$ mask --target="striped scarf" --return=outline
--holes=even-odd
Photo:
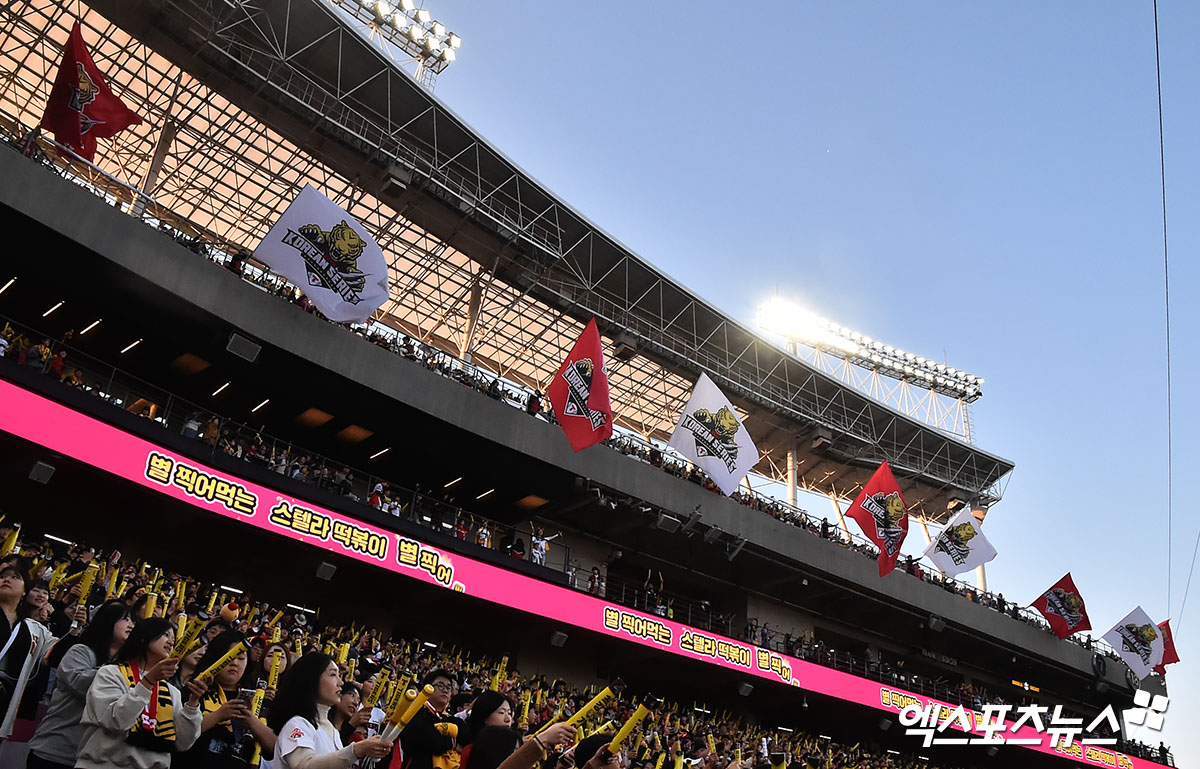
[[[151,694],[150,700],[126,738],[126,742],[133,746],[160,752],[174,752],[176,731],[173,719],[173,705],[171,693],[168,684],[161,680]],[[142,676],[139,668],[135,663],[127,664],[122,663],[118,666],[130,688],[139,685]]]

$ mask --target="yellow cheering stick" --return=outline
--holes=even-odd
[[[619,677],[601,691],[567,720],[567,724],[577,728],[624,689],[625,683]],[[557,721],[561,714],[561,707],[559,713],[534,734],[538,736]]]
[[[155,616],[158,596],[154,593],[149,593],[147,594],[142,614],[143,618],[149,618]]]
[[[522,694],[520,716],[518,720],[518,724],[527,724],[532,692],[528,689],[525,689]]]
[[[294,645],[295,649],[295,653],[297,657],[302,656],[303,652],[303,641],[301,637],[296,637]]]
[[[639,705],[632,716],[623,725],[609,744],[607,749],[610,754],[615,755],[620,751],[622,745],[639,725],[651,712],[651,708],[657,705],[657,701],[650,695]]]
[[[427,684],[422,691],[418,692],[398,720],[392,720],[382,735],[383,739],[392,743],[426,703],[428,699],[434,692],[433,686]]]
[[[229,649],[226,653],[208,668],[194,678],[201,683],[209,683],[213,678],[239,658],[243,654],[249,650],[250,646],[249,642],[243,640]]]
[[[89,597],[96,579],[99,573],[99,567],[95,562],[88,564],[86,569],[82,572],[83,576],[80,582],[80,594],[77,603],[80,606],[86,606]]]
[[[654,769],[663,769],[663,765],[666,757],[665,753],[659,752],[655,764]]]
[[[371,692],[365,699],[361,705],[365,708],[374,708],[378,702],[383,692],[386,691],[386,685],[389,675],[389,668],[383,668],[377,675],[376,682]]]
[[[276,688],[277,686],[280,673],[280,665],[283,651],[277,648],[272,654],[272,660],[268,675],[267,684],[269,688]]]
[[[48,590],[52,592],[56,590],[61,584],[64,578],[65,572],[69,564],[66,561],[56,566],[52,573],[48,587]]]
[[[271,629],[270,644],[278,644],[281,639],[281,627],[276,626]]]
[[[214,610],[217,601],[218,595],[216,591],[214,590],[209,597],[208,603],[206,607],[206,613],[211,616]]]
[[[385,708],[386,714],[385,720],[389,723],[402,717],[411,702],[416,699],[418,692],[414,689],[409,689],[399,686],[395,686],[389,693]]]
[[[346,679],[347,682],[353,682],[355,678],[357,658],[353,658],[348,661]]]
[[[116,590],[115,597],[119,599],[125,596],[128,582],[127,578],[122,578]]]
[[[712,755],[716,755],[717,751],[715,741],[711,732],[706,735],[706,741],[709,752]]]
[[[21,523],[14,523],[12,529],[0,546],[0,557],[6,556],[12,553],[16,547],[20,532]]]
[[[350,647],[350,643],[342,643],[337,649],[337,661],[339,665],[343,665],[347,663],[348,656]]]
[[[255,605],[251,606],[246,618],[246,622],[249,627],[253,627],[253,622],[259,610],[259,606]]]
[[[490,684],[490,689],[493,691],[498,691],[499,684],[504,677],[508,660],[507,655],[503,656]]]
[[[265,689],[256,689],[254,696],[251,703],[251,710],[252,716],[258,718],[261,722],[265,723],[266,719],[261,717],[261,710],[265,695]],[[261,762],[262,745],[256,739],[253,753],[249,762],[251,766],[259,766]]]
[[[613,733],[615,730],[615,721],[609,720],[599,726],[594,730],[587,734],[587,739],[598,734],[602,734]],[[640,743],[640,733],[637,739]],[[636,751],[636,743],[634,748]]]
[[[277,629],[277,625],[282,619],[284,615],[284,611],[280,610],[267,622],[266,627],[272,629],[273,631]]]
[[[181,659],[192,653],[201,643],[200,634],[204,625],[204,621],[198,617],[187,619],[187,624],[182,632],[177,635],[171,657]],[[181,619],[186,615],[180,615]]]

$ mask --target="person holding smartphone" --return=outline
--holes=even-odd
[[[200,736],[189,750],[175,757],[172,769],[246,769],[260,745],[261,756],[271,757],[275,744],[275,734],[251,712],[251,704],[256,690],[239,688],[248,660],[244,652],[215,676],[210,684],[202,684],[193,680],[188,686],[202,691],[200,705],[202,716]],[[239,631],[228,630],[219,634],[208,644],[195,669],[199,672],[205,671],[245,639]]]

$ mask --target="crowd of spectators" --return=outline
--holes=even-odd
[[[447,530],[461,540],[526,559],[536,535],[532,522],[528,531],[502,525],[464,511],[451,491],[409,489],[360,472],[357,480],[352,468],[280,441],[264,439],[262,433],[208,412],[194,411],[185,418],[181,432],[230,456],[267,467],[282,475],[362,501],[385,512],[437,530]],[[490,377],[444,352],[390,329],[361,327],[350,328],[371,343],[376,344],[495,399],[553,420],[552,412],[540,412],[540,392],[534,390],[523,397],[496,377]],[[0,333],[0,357],[13,358],[73,386],[116,401],[86,382],[83,370],[65,366],[73,336],[69,330],[60,341],[21,332],[9,322]],[[837,525],[769,497],[740,490],[730,497],[736,502],[873,560],[877,558],[877,548],[863,537],[850,534]],[[988,592],[925,568],[913,556],[906,556],[900,567],[911,576],[1048,633],[1053,632],[1041,616],[999,593]],[[616,433],[604,444],[623,454],[719,494],[719,489],[696,465],[664,451],[663,447],[637,436]],[[729,633],[729,617],[708,611],[688,611],[688,620],[707,629]],[[565,548],[554,562],[558,569],[567,572],[573,587],[587,587]],[[1108,645],[1087,635],[1066,640],[1115,660],[1120,658]],[[263,270],[255,280],[274,286],[274,282],[287,283]],[[626,604],[642,608],[635,590],[623,594]],[[674,614],[674,603],[683,605],[689,601],[679,596],[667,596]],[[143,406],[139,413],[147,417],[155,416],[152,406]],[[758,637],[745,639],[758,644]]]
[[[552,670],[523,672],[493,647],[495,635],[434,642],[398,637],[348,617],[324,623],[319,617],[338,615],[224,591],[219,586],[83,545],[18,539],[18,530],[0,527],[0,607],[6,614],[5,629],[21,638],[0,652],[0,668],[15,654],[21,674],[9,683],[1,738],[10,738],[18,718],[33,735],[28,768],[73,766],[232,767],[251,765],[305,769],[378,766],[393,769],[569,769],[660,769],[667,762],[709,769],[911,769],[948,765],[871,744],[839,742],[765,714],[735,713],[667,699],[623,741],[614,758],[599,751],[643,699],[624,689],[599,709],[566,727],[605,682],[565,681]],[[395,738],[388,729],[389,719],[407,705],[399,696],[407,687],[430,684],[428,705]],[[1168,764],[1168,750],[1129,742],[1118,749]],[[819,659],[829,650],[803,641],[799,653]],[[982,694],[963,684],[959,695],[972,707]],[[156,728],[155,717],[174,721],[171,729]],[[418,635],[439,637],[435,622]]]

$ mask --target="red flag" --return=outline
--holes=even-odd
[[[141,125],[142,119],[132,111],[109,89],[83,41],[80,24],[75,22],[64,50],[63,57],[40,126],[53,133],[56,140],[90,161],[94,158],[97,138],[109,138],[132,125]]]
[[[1170,628],[1169,624],[1169,620],[1165,620],[1157,625],[1163,635],[1164,649],[1163,658],[1159,665],[1154,666],[1153,670],[1161,675],[1165,675],[1165,666],[1171,664],[1178,663],[1180,659],[1177,653],[1173,638],[1173,633]]]
[[[1061,640],[1077,632],[1092,629],[1084,602],[1068,572],[1065,576],[1030,605],[1043,615],[1050,625],[1052,630]]]
[[[863,532],[880,550],[878,560],[880,577],[884,576],[893,570],[909,528],[907,508],[890,468],[886,461],[881,464],[847,511],[848,515],[856,520]]]
[[[589,322],[547,389],[547,395],[553,410],[575,452],[611,437],[613,419],[606,371],[600,337],[594,317]]]

